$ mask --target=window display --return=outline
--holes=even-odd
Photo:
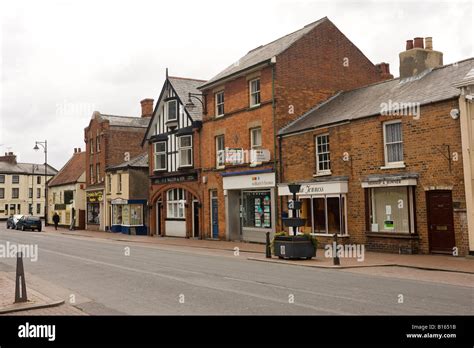
[[[87,206],[87,220],[88,224],[99,224],[100,204],[98,203],[88,203]]]
[[[269,190],[264,191],[243,191],[243,207],[242,211],[243,227],[267,228],[271,228],[271,194]]]
[[[411,201],[412,193],[412,188],[400,186],[398,187],[383,187],[370,189],[370,194],[369,196],[371,201],[369,205],[370,209],[371,232],[397,232],[408,233],[414,230],[410,225],[410,221],[413,221],[413,214],[412,210],[413,204]]]

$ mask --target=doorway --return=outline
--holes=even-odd
[[[192,204],[193,206],[193,227],[192,225],[193,231],[193,236],[194,238],[198,238],[199,236],[199,210],[200,204],[197,200],[193,200]]]
[[[443,190],[439,190],[435,191],[426,191],[427,207],[427,217],[428,227],[429,247],[431,253],[441,253],[452,254],[455,245],[454,224],[453,214],[452,193],[451,191]]]

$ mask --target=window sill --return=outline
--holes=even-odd
[[[405,164],[404,163],[400,163],[398,164],[388,164],[384,166],[383,166],[379,168],[383,170],[394,169],[402,169],[406,168]]]
[[[420,239],[419,235],[414,233],[398,232],[371,232],[367,231],[366,234],[367,237],[384,238],[408,239]]]
[[[328,172],[322,172],[313,174],[313,177],[319,177],[328,176],[332,175],[332,172],[330,171]]]
[[[261,105],[262,104],[258,104],[254,105],[250,105],[249,107],[249,110],[251,110],[259,108]]]
[[[319,237],[328,237],[333,238],[333,234],[327,233],[310,233],[311,235]],[[351,236],[348,234],[338,234],[337,237],[340,238],[348,238]]]
[[[193,165],[187,165],[185,166],[180,166],[179,165],[178,170],[181,169],[193,168]]]

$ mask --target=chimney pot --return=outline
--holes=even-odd
[[[154,99],[148,98],[141,100],[141,107],[142,113],[141,117],[151,117],[153,113],[153,109]]]
[[[426,37],[425,40],[425,48],[428,50],[432,50],[433,48],[432,37]]]
[[[414,48],[422,48],[423,50],[424,46],[424,42],[423,38],[419,37],[415,37],[417,38],[414,38]]]
[[[406,50],[414,49],[413,48],[413,40],[407,40],[406,43]]]

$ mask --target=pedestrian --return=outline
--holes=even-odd
[[[58,216],[57,212],[55,212],[52,219],[53,219],[53,222],[54,224],[55,229],[56,231],[60,220],[59,214]]]

